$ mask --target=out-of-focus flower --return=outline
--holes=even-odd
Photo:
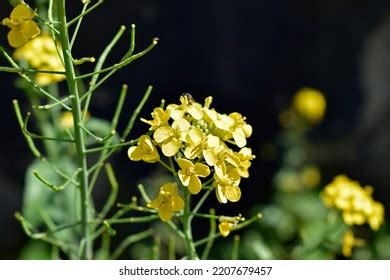
[[[174,183],[165,183],[160,189],[158,197],[149,203],[148,206],[149,207],[157,210],[161,220],[165,222],[170,221],[174,213],[180,211],[184,208],[185,204],[182,198],[178,194],[178,189]]]
[[[11,46],[15,48],[18,48],[24,45],[30,40],[39,35],[41,31],[36,23],[33,19],[37,13],[29,7],[26,3],[23,2],[14,7],[11,13],[9,18],[3,19],[2,24],[9,27],[11,29],[7,36],[8,41]]]
[[[145,135],[142,135],[139,139],[137,145],[138,146],[133,146],[128,149],[128,155],[130,159],[134,161],[138,161],[142,160],[149,163],[153,163],[158,161],[160,159],[159,154],[155,146],[149,136]]]
[[[320,171],[318,167],[313,165],[308,165],[303,168],[300,173],[300,179],[304,187],[311,188],[317,187],[321,181],[321,175]]]
[[[65,112],[62,112],[59,118],[59,126],[64,130],[73,128],[74,124],[73,116],[72,112],[68,111],[63,111]],[[90,117],[90,114],[87,110],[86,119],[87,121]]]
[[[366,186],[365,188],[361,187],[359,183],[351,180],[343,174],[335,177],[333,181],[325,187],[321,194],[322,199],[326,206],[335,208],[342,211],[342,215],[344,222],[348,225],[361,225],[367,222],[373,230],[378,230],[384,219],[384,209],[383,205],[372,198],[372,187]]]
[[[348,258],[352,256],[352,251],[353,247],[361,247],[365,245],[365,241],[364,240],[355,238],[353,232],[349,230],[347,231],[346,231],[343,237],[342,252],[345,257],[349,257]]]
[[[25,45],[15,50],[13,57],[17,60],[24,60],[28,62],[34,69],[44,71],[65,71],[61,58],[58,53],[61,53],[61,46],[56,44],[52,37],[47,34],[43,34],[26,43]],[[41,86],[45,86],[49,84],[59,82],[65,79],[67,77],[61,74],[41,73],[37,73],[35,76],[35,80],[37,84]]]
[[[181,169],[178,173],[179,178],[183,185],[187,187],[192,194],[197,194],[200,192],[202,185],[199,177],[207,177],[210,173],[210,168],[206,165],[201,163],[197,163],[193,164],[190,160],[180,158],[176,160],[178,164]]]
[[[325,113],[326,107],[326,100],[323,94],[319,91],[315,89],[311,88],[303,88],[297,92],[293,98],[292,105],[293,110],[300,116],[302,117],[310,123],[316,124],[321,122]]]

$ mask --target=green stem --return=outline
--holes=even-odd
[[[80,257],[83,259],[92,259],[93,255],[93,249],[91,239],[91,235],[88,223],[89,223],[90,204],[88,198],[88,171],[87,160],[85,152],[85,138],[84,132],[81,128],[82,120],[81,104],[76,79],[75,71],[71,57],[66,53],[70,52],[70,47],[68,30],[67,25],[65,9],[65,0],[58,0],[57,2],[58,18],[60,22],[59,30],[61,34],[60,39],[63,52],[66,73],[67,77],[68,89],[71,96],[75,96],[72,99],[72,110],[74,121],[74,129],[77,155],[79,168],[82,170],[79,174],[81,201],[81,220],[82,234],[85,245],[82,249]]]
[[[190,198],[190,193],[185,187],[184,191],[185,205],[183,214],[182,219],[183,226],[183,230],[185,237],[185,242],[187,253],[187,258],[188,260],[192,260],[199,259],[196,252],[194,244],[192,235],[191,222]]]

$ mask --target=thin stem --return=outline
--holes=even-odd
[[[122,143],[106,146],[94,148],[87,149],[86,148],[85,153],[90,154],[88,153],[93,153],[102,151],[107,150],[114,149],[122,147],[130,146],[135,145],[138,141],[138,139],[134,140],[133,140],[123,143]]]
[[[66,27],[68,28],[73,24],[77,22],[78,20],[91,12],[99,6],[105,1],[103,0],[98,0],[98,2],[96,3],[87,10],[83,12],[76,17],[70,21],[68,22]]]
[[[194,244],[192,237],[191,221],[190,198],[190,194],[186,187],[184,190],[184,197],[185,205],[182,218],[183,230],[185,236],[185,240],[187,255],[187,259],[190,260],[198,259]]]
[[[237,260],[239,256],[240,237],[239,235],[235,235],[234,238],[233,247],[232,249],[231,260]]]
[[[85,246],[82,247],[81,252],[81,258],[86,259],[92,259],[93,255],[93,250],[90,230],[88,224],[90,219],[89,216],[91,206],[89,201],[88,192],[88,172],[87,159],[84,152],[85,148],[85,136],[83,131],[80,126],[82,119],[81,104],[75,75],[75,71],[71,57],[66,53],[70,51],[70,47],[68,31],[68,27],[72,23],[67,24],[65,10],[65,0],[57,0],[58,19],[61,22],[59,26],[61,35],[60,38],[67,77],[68,88],[70,95],[75,97],[72,100],[72,110],[74,122],[74,129],[77,155],[79,168],[82,170],[79,175],[81,198],[81,214],[82,234],[85,241]]]
[[[118,183],[117,181],[113,170],[111,164],[106,164],[105,167],[106,173],[110,184],[111,190],[110,195],[98,216],[99,217],[103,219],[108,213],[110,211],[116,200],[118,192]]]
[[[80,27],[82,22],[83,16],[81,16],[78,20],[74,31],[70,42],[70,48],[72,49],[78,33]],[[83,7],[81,15],[82,14],[86,11],[86,10],[89,4],[89,2],[86,2]]]
[[[197,204],[194,208],[191,215],[190,219],[192,219],[194,215],[196,215],[199,210],[205,201],[212,191],[212,189],[208,189],[210,190],[207,190]]]
[[[33,73],[31,74],[39,73],[54,74],[63,75],[67,74],[63,71],[44,70],[29,69],[21,68],[8,67],[4,66],[0,66],[0,72],[17,73],[23,73],[21,74],[28,73]]]
[[[216,219],[215,217],[211,217],[210,220],[210,224],[209,239],[204,250],[201,258],[202,260],[206,260],[214,243],[214,238],[211,237],[215,236],[216,228]],[[209,212],[211,216],[215,216],[215,211],[214,209],[210,209],[210,212]]]

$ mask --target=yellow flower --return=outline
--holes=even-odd
[[[222,115],[218,115],[218,119],[214,121],[215,126],[225,132],[222,136],[226,140],[233,138],[237,146],[240,148],[244,147],[247,143],[246,138],[250,137],[252,133],[252,126],[245,122],[246,118],[240,114],[235,112],[228,115],[230,116]]]
[[[200,192],[202,185],[201,181],[200,181],[199,177],[206,177],[210,174],[210,170],[208,166],[204,164],[200,163],[196,163],[194,164],[190,161],[186,159],[180,158],[176,161],[181,169],[178,173],[179,178],[183,185],[187,187],[192,194],[196,194]]]
[[[295,94],[293,98],[292,105],[293,108],[298,114],[309,122],[315,124],[321,122],[325,113],[326,107],[326,100],[322,93],[316,89],[308,88],[303,88]]]
[[[184,118],[186,113],[188,114],[196,120],[201,120],[203,116],[202,106],[198,103],[195,102],[192,97],[188,94],[183,94],[180,98],[181,105],[173,104],[167,105],[167,109],[170,113],[171,118],[175,120],[181,119]]]
[[[142,160],[146,162],[151,163],[157,162],[160,158],[157,150],[155,146],[149,136],[145,135],[143,135],[139,138],[137,146],[133,146],[128,149],[128,155],[130,159],[134,161],[138,161]]]
[[[239,187],[240,180],[241,178],[236,168],[232,167],[233,166],[228,166],[225,174],[219,175],[216,172],[214,175],[214,180],[215,178],[214,184],[216,188],[216,194],[217,198],[220,203],[227,203],[227,201],[236,202],[240,199],[241,195],[241,191]]]
[[[365,245],[365,244],[364,240],[360,239],[356,239],[352,231],[348,230],[349,231],[346,231],[343,237],[343,241],[342,250],[343,255],[348,258],[352,256],[352,251],[353,247],[361,247]]]
[[[248,170],[251,165],[251,160],[255,158],[254,154],[253,156],[251,148],[244,147],[237,153],[235,154],[238,156],[239,162],[238,171],[241,177],[246,178],[250,177],[249,176],[249,174]]]
[[[222,216],[218,219],[220,223],[218,227],[220,232],[223,237],[227,237],[230,233],[233,228],[241,221],[245,221],[245,218],[241,217],[241,213],[240,215],[233,217]]]
[[[162,108],[158,107],[156,108],[155,108],[151,114],[153,118],[153,120],[148,120],[141,118],[141,122],[142,121],[150,125],[151,126],[149,130],[155,130],[160,127],[168,124],[168,121],[170,117],[170,115],[168,111],[164,111]]]
[[[178,119],[173,122],[172,126],[165,125],[155,130],[153,137],[156,142],[161,145],[162,152],[165,156],[170,157],[175,155],[179,150],[183,141],[185,140],[187,133],[191,126],[191,125],[187,120],[183,119]]]
[[[213,165],[213,162],[216,162],[216,153],[215,148],[219,147],[220,139],[212,134],[207,135],[207,136],[203,133],[201,129],[197,127],[194,127],[189,130],[186,138],[187,146],[184,152],[185,157],[188,159],[194,159],[203,155],[207,163],[211,166]]]
[[[68,111],[66,111],[62,113],[59,119],[59,123],[60,127],[64,129],[68,129],[73,128],[74,123],[73,116],[72,112]]]
[[[26,3],[23,2],[15,6],[10,15],[10,18],[3,19],[2,24],[7,26],[11,29],[8,34],[7,37],[9,43],[12,47],[17,48],[22,46],[32,39],[40,34],[40,30],[37,24],[33,20],[36,14]]]
[[[23,46],[15,50],[13,55],[16,60],[24,60],[28,62],[32,67],[38,70],[53,71],[65,71],[61,58],[58,53],[61,53],[61,47],[53,41],[52,37],[47,34],[43,34],[33,39],[28,42]],[[67,77],[61,74],[37,73],[35,76],[35,80],[38,85],[45,86],[49,84],[58,82],[63,80]]]
[[[342,211],[342,215],[344,222],[348,225],[361,225],[367,222],[373,230],[378,230],[384,219],[384,209],[382,204],[373,200],[372,196],[373,188],[369,186],[362,188],[358,182],[350,180],[349,178],[344,175],[340,175],[335,177],[332,183],[328,184],[324,189],[321,194],[322,199],[326,206],[335,208]]]
[[[305,168],[301,171],[300,176],[302,182],[305,187],[309,188],[313,188],[317,186],[318,186],[321,181],[321,174],[319,168],[313,165],[308,165],[310,166],[303,167]]]
[[[181,211],[184,207],[185,204],[182,198],[178,194],[178,189],[174,183],[165,183],[160,189],[159,193],[157,198],[149,203],[148,207],[155,209],[157,209],[159,215],[162,221],[166,222],[171,220],[174,212]]]

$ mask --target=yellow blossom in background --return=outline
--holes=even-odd
[[[321,175],[320,171],[318,167],[313,165],[308,165],[303,168],[300,173],[300,179],[304,187],[311,188],[317,187],[320,184],[321,180]]]
[[[65,71],[61,58],[59,55],[62,51],[60,46],[53,41],[52,37],[47,34],[43,34],[26,43],[25,45],[21,47],[16,49],[13,55],[15,59],[20,61],[23,60],[27,61],[34,69],[43,71]],[[61,74],[37,73],[35,76],[35,80],[37,84],[41,86],[45,86],[49,84],[59,82],[65,79],[66,76]]]
[[[206,165],[201,163],[197,163],[193,164],[190,160],[180,158],[176,161],[181,169],[178,173],[179,178],[183,185],[187,187],[192,194],[197,194],[200,192],[202,185],[199,177],[207,177],[210,173],[210,168]]]
[[[160,189],[159,193],[157,198],[149,203],[148,202],[148,207],[152,208],[157,210],[160,217],[162,221],[166,222],[170,220],[175,212],[181,211],[185,205],[183,200],[178,194],[178,189],[174,183],[165,183]]]
[[[297,92],[293,98],[292,105],[293,110],[300,116],[302,117],[310,123],[315,124],[321,122],[325,113],[326,107],[326,100],[323,94],[319,91],[315,89],[311,88],[303,88]]]
[[[68,129],[73,128],[74,123],[73,116],[72,112],[68,111],[65,111],[60,115],[59,122],[60,127],[64,129]]]
[[[36,14],[26,3],[23,2],[14,7],[11,13],[9,18],[3,19],[2,24],[9,27],[11,29],[8,34],[7,37],[9,43],[12,47],[17,48],[22,46],[35,37],[39,35],[41,31],[38,26],[33,20]]]
[[[137,145],[138,146],[133,146],[128,149],[128,155],[130,159],[134,161],[138,161],[142,160],[149,163],[153,163],[158,161],[160,159],[159,154],[155,146],[149,136],[145,135],[142,135],[139,139]]]
[[[361,247],[365,245],[365,241],[364,240],[355,238],[353,232],[349,230],[347,231],[346,231],[343,237],[342,252],[345,257],[349,257],[348,258],[352,256],[352,251],[353,247]]]
[[[347,225],[361,225],[367,222],[373,230],[378,230],[384,219],[384,209],[383,205],[372,198],[372,187],[367,186],[363,189],[358,182],[351,180],[346,175],[340,175],[335,177],[333,181],[325,187],[321,194],[322,199],[325,205],[342,211],[342,218]]]

